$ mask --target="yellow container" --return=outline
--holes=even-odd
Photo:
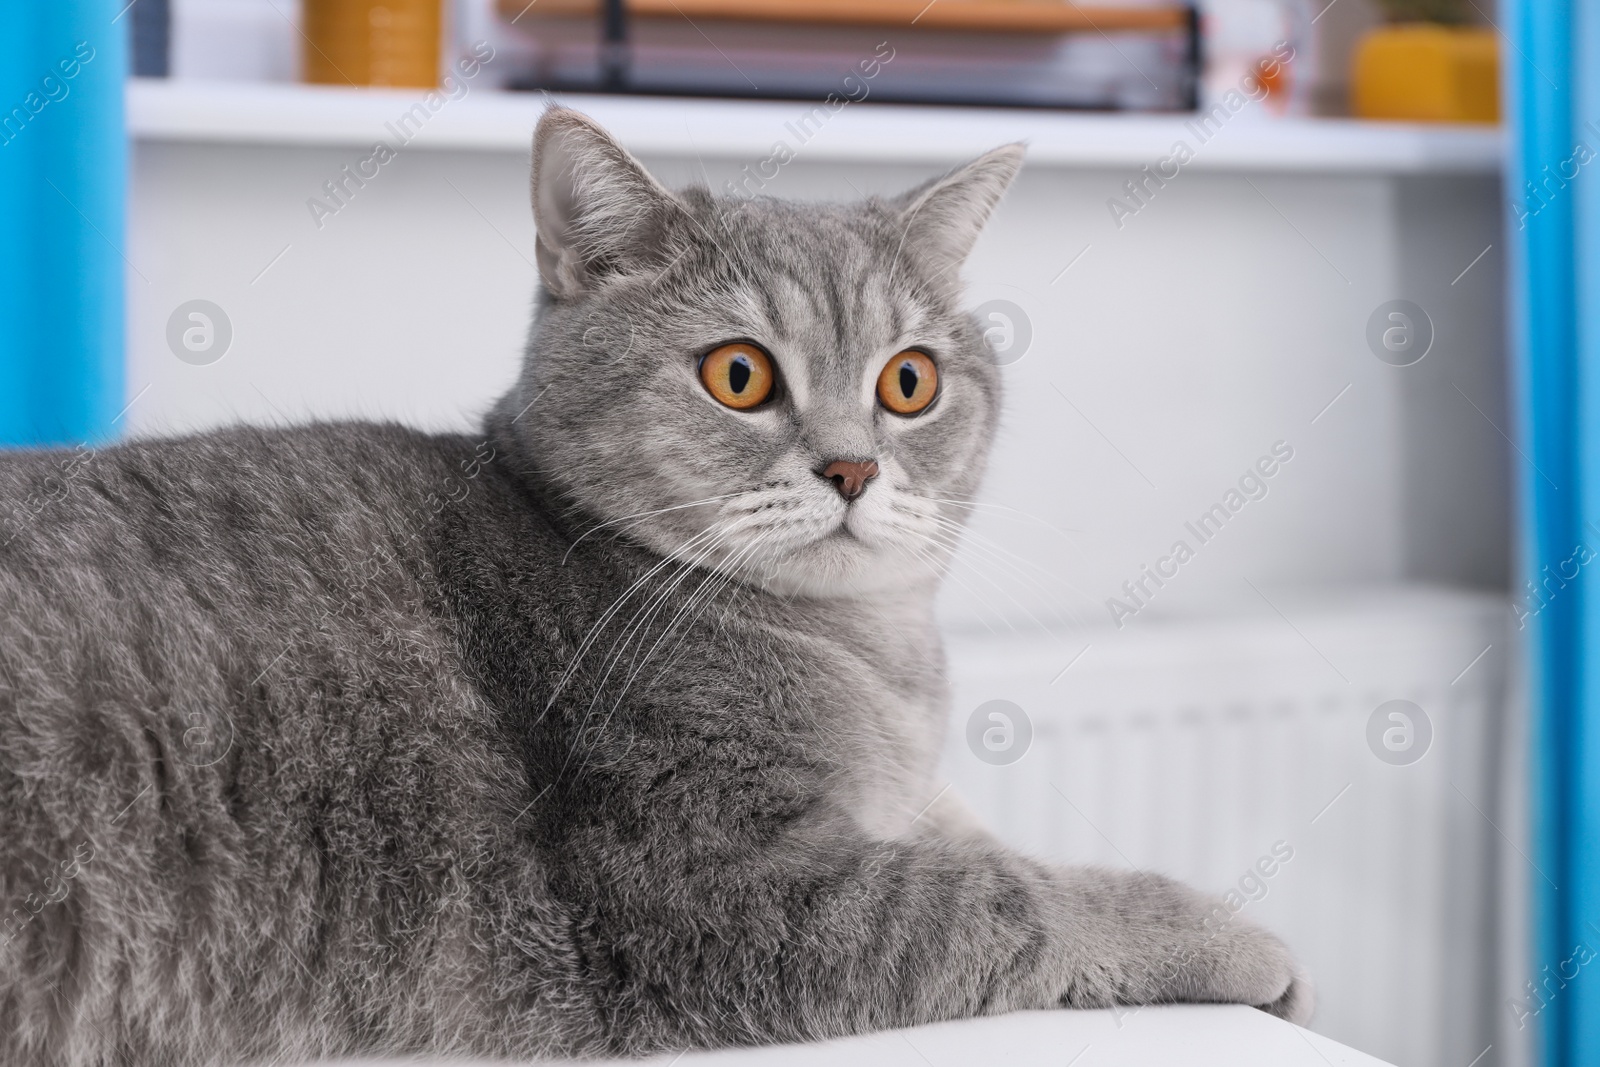
[[[304,79],[309,82],[340,85],[432,87],[438,85],[441,49],[441,0],[305,0],[303,20],[304,39],[303,60]]]
[[[1369,31],[1358,44],[1352,63],[1352,111],[1360,118],[1431,122],[1494,123],[1499,121],[1498,50],[1494,33],[1486,29],[1416,23],[1392,25]]]

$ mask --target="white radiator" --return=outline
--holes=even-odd
[[[1404,1067],[1464,1067],[1496,1040],[1506,907],[1494,871],[1521,830],[1500,812],[1514,626],[1503,600],[1413,587],[1318,597],[1271,592],[1234,614],[1181,621],[1139,617],[1120,630],[956,633],[949,640],[954,706],[945,775],[998,836],[1043,858],[1161,871],[1220,894],[1234,890],[1241,912],[1283,935],[1314,977],[1320,1001],[1312,1029]],[[1413,702],[1432,724],[1424,755],[1424,724],[1372,713],[1392,699]],[[969,736],[969,718],[986,704]]]

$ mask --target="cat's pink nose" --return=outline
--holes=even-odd
[[[826,466],[821,473],[822,477],[833,482],[839,493],[847,500],[853,500],[863,492],[867,482],[878,475],[879,468],[876,462],[871,460],[863,461],[835,460]]]

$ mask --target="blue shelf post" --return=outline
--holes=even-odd
[[[1517,595],[1540,607],[1531,617],[1529,653],[1535,687],[1531,777],[1536,871],[1528,871],[1536,909],[1524,1004],[1533,1007],[1541,1061],[1548,1067],[1600,1067],[1600,932],[1600,604],[1594,571],[1600,570],[1600,8],[1580,0],[1514,0],[1504,9],[1511,46],[1502,52],[1508,121],[1507,226],[1512,258],[1511,323],[1522,452],[1527,456],[1520,489],[1522,573]]]
[[[125,209],[127,146],[123,109],[129,35],[124,0],[5,0],[0,5],[0,289],[0,445],[66,445],[107,440],[124,403]]]

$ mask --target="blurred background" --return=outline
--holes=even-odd
[[[1053,859],[1159,870],[1227,895],[1238,912],[1283,932],[1320,987],[1314,1029],[1394,1063],[1432,1067],[1600,1063],[1600,987],[1583,966],[1599,947],[1594,620],[1585,567],[1598,550],[1594,384],[1597,226],[1590,161],[1600,147],[1600,17],[1571,5],[1447,0],[1219,0],[1191,5],[1025,0],[69,0],[39,8],[17,2],[0,50],[0,441],[63,448],[63,492],[92,450],[124,437],[345,417],[394,419],[431,429],[469,429],[514,377],[537,281],[528,190],[529,134],[547,97],[581,108],[608,127],[670,186],[701,182],[726,195],[840,199],[898,191],[998,143],[1026,139],[1030,161],[968,262],[969,294],[1003,368],[1007,407],[985,494],[941,607],[950,640],[953,711],[945,776],[1003,838]]]

